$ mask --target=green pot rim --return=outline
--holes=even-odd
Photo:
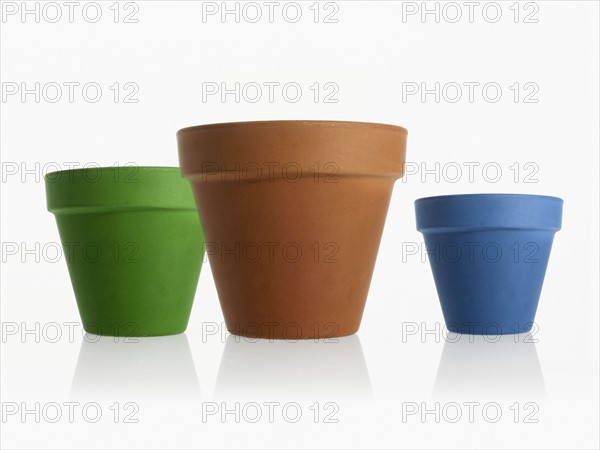
[[[190,184],[182,177],[179,167],[127,166],[116,167],[96,167],[72,169],[50,172],[44,176],[48,210],[55,214],[131,211],[154,210],[168,210],[197,211]]]

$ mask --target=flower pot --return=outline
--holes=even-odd
[[[178,168],[140,167],[112,167],[63,171],[47,174],[45,178],[48,210],[55,214],[63,248],[84,329],[91,334],[119,336],[153,336],[175,334],[185,331],[191,310],[203,257],[203,236],[190,187],[181,176]]]
[[[417,229],[423,233],[430,262],[447,327],[451,332],[473,334],[508,334],[528,332],[532,327],[549,258],[554,235],[561,227],[563,200],[554,197],[531,195],[501,194],[475,194],[431,197],[415,201]]]
[[[227,327],[231,333],[248,337],[277,339],[323,338],[354,334],[359,328],[394,182],[403,172],[407,131],[403,128],[387,125],[347,122],[313,121],[274,121],[207,125],[180,130],[177,135],[182,173],[191,181],[206,235],[206,247]]]

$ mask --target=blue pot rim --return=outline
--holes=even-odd
[[[452,194],[433,196],[423,197],[415,200],[415,205],[422,202],[434,200],[442,200],[449,199],[447,200],[462,198],[474,198],[478,197],[482,199],[505,198],[515,198],[548,200],[557,201],[561,203],[564,203],[563,199],[555,196],[532,194],[499,193],[470,193],[468,194]]]
[[[521,229],[557,231],[561,228],[562,220],[563,199],[556,197],[543,195],[490,193],[492,194],[461,194],[436,196],[420,198],[415,201],[415,207],[418,230],[424,232],[463,232],[489,230],[511,230]]]

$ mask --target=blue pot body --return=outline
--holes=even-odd
[[[532,328],[555,233],[561,228],[563,200],[555,197],[513,194],[466,194],[423,198],[415,201],[417,228],[423,234],[427,251],[447,328],[452,332],[471,334],[508,334],[528,332]]]

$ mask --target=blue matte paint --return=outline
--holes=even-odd
[[[417,229],[423,233],[430,262],[447,328],[452,332],[471,334],[507,334],[528,332],[532,328],[555,232],[561,228],[563,200],[555,197],[513,194],[469,194],[421,198],[415,202]]]

